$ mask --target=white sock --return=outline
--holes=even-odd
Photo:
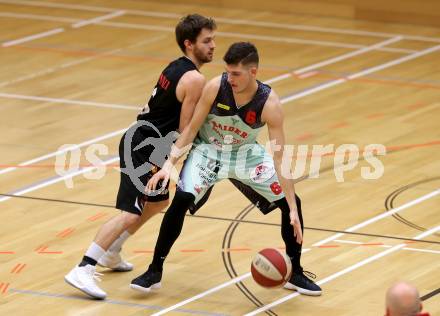
[[[105,250],[96,243],[94,242],[92,242],[85,254],[85,256],[89,257],[97,261],[105,254]]]
[[[123,243],[132,235],[127,231],[124,231],[112,244],[109,248],[108,251],[111,252],[120,252],[122,248]]]

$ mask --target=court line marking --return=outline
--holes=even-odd
[[[174,310],[191,302],[210,294],[220,290],[228,286],[239,282],[251,276],[251,272],[249,272],[245,274],[237,277],[229,281],[219,285],[207,291],[203,292],[184,301],[178,303],[174,305],[167,308],[163,309],[158,312],[151,315],[152,316],[159,316]]]
[[[114,137],[114,136],[123,134],[128,128],[118,130],[103,135],[83,142],[79,144],[67,147],[62,150],[58,150],[26,161],[19,164],[18,167],[11,167],[1,170],[0,169],[0,174],[5,174],[15,170],[19,167],[30,165],[38,162],[44,160],[54,157],[60,154],[63,154],[71,150],[79,148],[104,140]]]
[[[60,68],[51,68],[45,71],[40,72],[29,75],[12,80],[0,83],[0,87],[2,87],[15,83],[30,79],[56,71],[56,70],[66,68],[70,66],[79,64],[93,59],[97,57],[102,56],[108,55],[119,51],[119,49],[110,52],[99,55],[95,57],[87,57],[82,60],[70,62],[59,66]],[[36,17],[41,18],[44,16],[28,15],[24,16],[34,18]],[[66,18],[60,18],[58,19],[68,20],[69,23],[73,19]],[[347,58],[353,55],[352,53],[344,54],[344,55],[349,56],[344,58]],[[283,75],[283,79],[287,78],[291,75]],[[339,60],[344,59],[338,56],[334,58],[339,58]],[[22,17],[22,14],[17,14],[17,16]],[[8,16],[12,16],[12,14],[7,14]],[[316,65],[313,67],[315,68],[318,66]],[[281,80],[279,77],[277,81]],[[43,17],[51,18],[47,16]],[[355,55],[359,53],[354,53]],[[368,49],[369,47],[364,48]],[[329,64],[328,62],[325,64]],[[375,44],[378,45],[380,44]],[[365,49],[360,49],[363,50]]]
[[[305,44],[321,46],[337,47],[353,49],[358,49],[368,47],[364,45],[343,43],[341,42],[327,41],[309,40],[287,37],[279,37],[263,35],[229,32],[216,32],[216,35],[220,36],[238,38],[247,38],[252,39],[269,41],[276,42],[288,43],[301,44]],[[411,53],[415,50],[411,50],[396,48],[377,48],[377,50],[391,52]]]
[[[84,63],[97,59],[103,56],[109,56],[115,54],[124,50],[125,49],[130,49],[139,46],[155,42],[163,39],[166,35],[159,35],[136,43],[123,48],[119,48],[108,51],[91,56],[79,59],[72,61],[40,71],[27,75],[13,79],[0,83],[0,88],[27,80],[32,79],[49,74],[53,73],[59,70],[61,70]]]
[[[340,240],[336,239],[333,241],[340,243],[348,244],[361,245],[365,243],[354,241],[344,240]],[[386,247],[389,248],[393,246],[385,245],[381,245],[382,247]]]
[[[401,36],[386,40],[382,42],[363,48],[356,51],[345,54],[331,58],[327,60],[299,69],[293,72],[293,74],[297,75],[302,74],[308,71],[331,64],[368,52],[377,48],[382,47],[401,40],[403,38]],[[139,107],[125,105],[109,104],[99,103],[87,101],[76,101],[56,98],[52,98],[20,95],[16,94],[12,94],[0,93],[0,97],[43,101],[59,103],[76,104],[91,106],[121,109],[139,110]],[[292,73],[287,73],[273,78],[264,82],[267,84],[271,84],[288,78],[292,76]]]
[[[305,73],[304,73],[297,76],[299,79],[303,79],[311,77],[319,74],[319,72],[317,71],[310,71]]]
[[[11,167],[1,170],[0,171],[0,175],[8,173],[15,170],[19,167],[30,165],[49,158],[54,157],[59,154],[62,154],[70,150],[83,147],[124,133],[128,128],[123,128],[125,129],[118,130],[83,142],[77,145],[72,146],[60,151],[56,151],[18,164],[18,167]],[[59,69],[63,69],[68,67],[89,61],[97,58],[102,55],[107,55],[123,50],[123,48],[119,48],[96,56],[93,56],[81,59],[78,61],[70,62],[62,65],[58,68],[51,68],[47,71],[44,72],[44,74],[54,72]],[[156,37],[130,45],[126,48],[131,48],[148,43],[162,39],[165,36],[161,35]],[[0,202],[2,201],[0,197]]]
[[[216,21],[233,24],[247,25],[276,28],[286,29],[293,30],[299,30],[313,32],[332,33],[337,34],[356,35],[372,37],[381,37],[385,38],[390,37],[402,36],[406,39],[411,40],[417,40],[422,41],[435,42],[440,43],[440,38],[413,35],[398,33],[392,33],[378,32],[366,31],[350,29],[342,29],[326,27],[322,27],[309,25],[291,24],[287,24],[272,22],[257,21],[237,19],[223,18],[215,18]]]
[[[345,43],[331,41],[309,40],[290,37],[278,37],[265,35],[261,35],[249,33],[223,32],[216,32],[217,37],[218,36],[237,38],[243,38],[260,40],[276,42],[298,44],[306,44],[310,45],[334,47],[352,49],[356,49],[366,47],[365,45]],[[175,28],[145,24],[114,22],[103,22],[97,24],[99,25],[123,28],[127,28],[162,31],[169,32],[173,32]],[[376,50],[382,51],[407,54],[417,52],[417,50],[400,48],[379,48]]]
[[[30,1],[8,0],[0,0],[0,3],[5,3],[17,5],[21,5],[41,7],[60,8],[78,10],[90,11],[95,12],[112,12],[116,10],[114,9],[103,7],[92,6],[73,4],[63,3],[54,3],[39,1]]]
[[[62,176],[58,176],[50,178],[41,182],[38,182],[27,187],[21,188],[13,192],[12,194],[20,196],[26,193],[34,191],[65,180],[82,174],[98,168],[94,166],[90,166],[92,167],[88,167],[68,173]],[[119,161],[119,157],[114,157],[101,162],[101,166],[103,166]],[[11,196],[4,196],[0,198],[0,203],[8,200],[12,198]]]
[[[8,47],[20,44],[31,41],[33,40],[42,38],[57,34],[65,31],[65,29],[63,28],[57,28],[44,32],[31,35],[18,39],[9,41],[2,43],[2,47]]]
[[[400,76],[384,75],[371,75],[373,76],[369,76],[374,80],[385,81],[399,81],[399,80],[405,83],[411,83],[413,82],[412,78],[404,77]],[[318,73],[321,75],[324,75],[336,77],[344,77],[351,74],[353,72],[345,72],[330,70],[322,70]],[[416,81],[416,83],[421,84],[428,86],[433,86],[437,87],[440,82],[440,80],[429,80],[421,79]],[[421,106],[420,102],[413,104],[413,106]]]
[[[42,38],[50,36],[61,33],[67,30],[63,28],[56,28],[51,30],[44,32],[31,35],[18,39],[9,41],[2,43],[2,47],[9,47]],[[127,11],[120,10],[106,15],[90,19],[85,20],[81,20],[71,25],[72,28],[79,28],[88,25],[92,24],[96,24],[112,18],[124,15]],[[26,18],[30,18],[29,14]],[[9,18],[11,15],[9,12]]]
[[[369,257],[357,263],[335,273],[315,283],[321,285],[329,282],[341,276],[359,268],[367,264],[377,260],[401,249],[405,247],[407,243],[402,243],[379,253],[375,255]],[[245,316],[253,316],[272,308],[291,299],[300,295],[297,291],[262,307],[258,309],[244,315]],[[440,226],[436,226],[414,237],[414,239],[421,239],[435,233],[440,230]]]
[[[124,10],[120,10],[109,14],[94,18],[80,21],[71,25],[72,28],[78,28],[93,24],[96,24],[103,21],[117,17],[124,15],[127,12]]]
[[[212,17],[217,21],[227,24],[240,25],[249,25],[254,26],[276,28],[294,30],[299,30],[313,32],[317,32],[341,34],[356,35],[374,37],[388,37],[403,36],[407,39],[412,40],[434,42],[440,43],[440,38],[425,36],[421,36],[406,34],[368,31],[349,29],[344,29],[306,25],[283,23],[269,22],[240,19],[236,19],[217,17]],[[7,3],[19,5],[24,5],[42,7],[63,8],[68,9],[89,11],[98,12],[112,12],[116,10],[125,10],[128,14],[152,17],[175,18],[179,18],[183,15],[175,13],[153,11],[133,10],[122,8],[114,8],[98,6],[91,6],[63,3],[52,3],[41,1],[30,1],[8,0],[0,0],[0,3]]]
[[[216,32],[217,36],[244,38],[276,42],[311,45],[335,47],[353,49],[359,49],[367,46],[358,44],[354,44],[330,41],[310,40],[291,37],[280,37],[248,33],[222,32]],[[147,24],[143,24],[118,22],[106,22],[104,21],[100,22],[98,21],[93,24],[104,26],[122,28],[140,29],[144,30],[155,31],[174,32],[174,27],[170,27]],[[376,50],[397,53],[402,53],[406,54],[416,52],[418,50],[399,48],[394,48],[378,48]],[[32,15],[28,15],[24,18],[32,19]],[[44,19],[42,15],[37,18],[40,20]],[[9,17],[12,17],[13,13],[8,12]],[[52,16],[48,16],[52,20],[56,18]],[[22,17],[17,14],[17,18]],[[65,17],[60,17],[60,19],[65,19]],[[124,13],[128,13],[128,9],[127,11]]]
[[[423,81],[425,80],[413,80],[410,78],[401,77],[397,79],[392,79],[388,76],[376,75],[369,75],[364,78],[357,78],[356,81],[360,83],[369,84],[376,84],[384,86],[389,85],[399,87],[404,87],[427,90],[428,89],[440,89],[440,85],[437,83],[430,84]],[[323,69],[314,74],[322,78],[329,78],[334,79],[345,78],[352,73],[347,73],[338,75],[328,71]]]
[[[4,12],[0,12],[0,17],[30,19],[35,20],[52,21],[57,22],[74,23],[79,21],[81,19],[73,18],[55,16],[41,15],[32,14],[20,13]]]
[[[24,95],[4,93],[0,93],[0,97],[14,99],[28,100],[37,101],[41,101],[53,103],[61,103],[75,105],[90,106],[94,107],[107,108],[118,109],[129,110],[140,111],[141,107],[137,106],[126,105],[114,104],[103,103],[90,101],[77,100],[73,100],[60,98],[54,98],[38,96]]]
[[[404,250],[420,252],[423,252],[436,254],[440,254],[440,251],[428,249],[423,249],[410,247],[401,248]],[[355,241],[341,240],[336,239],[334,241],[339,243],[348,244],[361,245],[364,243]],[[393,246],[389,245],[384,245],[376,245],[379,247],[386,248],[390,248]]]
[[[403,243],[367,259],[356,264],[317,282],[317,284],[323,284],[358,268],[381,257],[405,247],[408,244]],[[177,304],[166,309],[166,312],[173,310],[188,303],[215,292],[227,286],[238,282],[250,276],[250,272],[246,274],[238,277],[218,286]],[[66,178],[75,176],[93,169],[95,167],[90,167],[64,176],[60,178],[40,184],[36,188],[36,186],[31,187],[32,191],[41,187],[42,184],[45,186],[58,182]],[[299,293],[294,293],[261,308],[247,315],[256,315],[253,313],[258,313],[284,302],[299,295]],[[423,233],[413,239],[420,239],[429,235],[440,229],[440,226],[435,228]],[[433,196],[440,193],[440,189],[439,189],[411,202],[410,202],[412,205],[422,202],[421,198],[432,195]],[[369,220],[357,225],[361,227],[365,226],[376,221],[375,218]],[[113,163],[114,159],[118,160],[119,156],[104,162],[103,164]],[[27,192],[30,188],[14,193],[20,195]],[[397,212],[395,208],[394,210],[386,213],[388,216]],[[362,226],[363,223],[369,223]],[[398,208],[396,209],[402,210],[402,208]],[[4,200],[0,200],[1,203]],[[417,201],[417,203],[411,203]],[[159,313],[154,315],[160,315]]]
[[[440,50],[440,44],[426,49],[394,60],[367,69],[350,75],[344,78],[333,80],[323,84],[318,85],[312,88],[306,89],[301,92],[283,98],[281,101],[282,104],[295,100],[326,89],[346,82],[366,75],[375,72],[400,64],[405,62],[428,54],[436,51]]]
[[[225,287],[239,282],[251,276],[250,271],[229,281],[189,298],[152,315],[157,316],[173,310],[210,294],[220,290]],[[349,267],[326,278],[316,283],[319,284],[323,284],[339,276],[347,273],[381,257],[380,253]],[[270,308],[296,296],[300,295],[297,291],[293,295],[289,295],[268,305],[263,306],[262,308],[258,309],[256,314],[260,312],[264,311]],[[440,230],[440,226],[438,226],[421,234],[413,239],[420,239],[430,235],[438,230]],[[385,255],[400,249],[406,246],[406,243],[403,243],[384,251]],[[367,220],[368,223],[373,223],[374,221]],[[440,193],[440,189],[433,192]],[[256,315],[253,313],[247,314],[248,315]],[[278,304],[272,305],[276,302],[280,302]],[[424,200],[420,200],[416,204],[421,202]],[[304,254],[307,251],[303,251]],[[376,259],[370,259],[377,257]],[[403,210],[400,209],[396,211]],[[384,214],[388,214],[388,212]]]
[[[78,300],[82,301],[91,302],[90,298],[75,296],[70,296],[62,294],[58,294],[52,293],[35,291],[31,290],[26,290],[11,288],[10,292],[21,294],[25,294],[29,295],[38,296],[67,299],[72,300]],[[139,308],[150,310],[157,310],[161,308],[161,306],[153,305],[149,305],[115,300],[109,299],[104,300],[95,303],[104,304],[118,305]],[[179,309],[178,312],[193,314],[212,316],[225,316],[226,314],[215,313],[195,310],[183,309]]]
[[[337,56],[305,67],[299,69],[289,73],[284,74],[268,80],[265,83],[269,84],[277,82],[281,80],[287,79],[293,75],[300,75],[305,73],[309,71],[315,70],[318,68],[325,66],[356,56],[369,52],[377,48],[385,46],[398,41],[402,40],[402,36],[398,36],[393,38],[377,43],[373,45],[362,48],[358,50]]]
[[[0,83],[0,87],[2,87],[16,82],[17,81],[19,82],[27,79],[31,79],[34,77],[45,74],[44,71],[39,73],[29,75],[13,80],[8,81],[6,82]],[[309,76],[315,75],[317,74],[322,76],[324,74],[320,73],[311,72],[309,73],[304,73],[301,77],[301,75],[296,76],[301,79],[305,78]],[[290,72],[289,74],[284,74],[279,76],[278,80],[281,80],[287,78],[291,76]],[[364,79],[369,81],[373,81],[372,80]],[[432,86],[432,87],[437,88],[439,87]],[[412,51],[410,52],[414,52],[416,51]],[[1,17],[1,12],[0,15]]]
[[[190,298],[184,301],[182,301],[178,303],[167,308],[163,309],[158,312],[151,315],[152,316],[158,316],[177,309],[178,308],[205,296],[218,291],[230,285],[240,282],[245,279],[251,276],[251,272],[247,273],[230,280],[230,281],[226,282],[208,290]],[[310,250],[311,249],[303,249],[304,253]]]
[[[398,207],[381,214],[355,225],[350,227],[344,231],[348,232],[353,232],[368,225],[387,217],[395,214],[403,210],[413,206],[440,194],[440,188],[429,193],[411,201],[404,204]],[[316,243],[311,246],[315,247],[320,246],[328,242],[339,238],[345,234],[343,233],[337,233]]]
[[[402,248],[405,250],[420,252],[432,253],[436,254],[440,254],[440,251],[431,250],[427,249],[423,249],[408,247]]]

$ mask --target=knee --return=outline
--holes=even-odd
[[[142,218],[146,217],[148,218],[155,215],[161,211],[165,209],[169,206],[169,199],[166,199],[168,200],[153,202],[146,202],[143,209]]]
[[[145,203],[143,210],[143,212],[138,222],[137,221],[137,225],[141,226],[151,218],[154,216],[167,208],[169,204],[169,200],[167,198],[167,200],[155,202],[149,202]]]
[[[127,212],[122,212],[121,219],[124,229],[126,229],[131,226],[137,224],[140,220],[141,216],[139,216],[139,215]]]

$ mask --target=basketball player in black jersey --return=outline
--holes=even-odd
[[[130,127],[121,140],[119,149],[121,172],[121,179],[115,207],[122,212],[111,219],[101,227],[79,265],[73,268],[65,277],[66,282],[94,298],[101,299],[106,298],[106,293],[96,285],[96,264],[118,271],[129,271],[133,269],[133,265],[123,260],[120,255],[122,245],[128,237],[134,233],[150,218],[162,210],[168,205],[169,195],[167,187],[158,194],[148,196],[144,193],[146,184],[153,174],[159,170],[169,152],[172,143],[177,138],[176,131],[182,131],[184,126],[188,124],[205,83],[204,76],[198,71],[203,64],[212,61],[215,46],[214,39],[214,33],[216,26],[214,20],[195,14],[183,17],[176,27],[175,32],[177,42],[184,55],[170,63],[162,72],[153,91],[149,101],[138,116],[136,124]]]
[[[283,166],[283,155],[285,140],[282,108],[279,98],[270,86],[256,80],[259,59],[256,47],[252,43],[240,42],[232,45],[225,54],[226,72],[208,82],[204,88],[193,117],[173,147],[169,158],[160,171],[151,178],[147,185],[147,190],[157,189],[160,180],[168,184],[171,171],[194,139],[194,144],[181,170],[175,196],[163,219],[154,253],[153,260],[147,271],[132,281],[131,288],[144,292],[159,288],[165,259],[181,231],[187,209],[192,213],[206,201],[212,187],[221,180],[227,178],[265,214],[276,208],[281,209],[281,235],[292,263],[293,273],[285,288],[297,291],[302,294],[316,296],[321,295],[321,288],[306,276],[314,278],[314,274],[303,270],[300,262],[303,230],[303,222],[300,199],[295,193],[293,180],[282,171],[290,169],[290,164]],[[264,147],[255,141],[264,124],[267,126],[273,152],[273,157],[267,153]]]

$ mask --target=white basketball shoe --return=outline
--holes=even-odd
[[[99,277],[103,274],[96,272],[96,267],[91,265],[87,265],[85,266],[77,266],[72,269],[65,277],[65,281],[69,284],[85,293],[90,296],[97,299],[106,299],[106,293],[102,289],[98,287],[95,281],[102,281]]]
[[[99,259],[97,264],[100,266],[112,269],[112,270],[121,272],[125,272],[133,270],[134,266],[130,263],[122,259],[122,258],[119,252],[114,252],[108,251]]]

